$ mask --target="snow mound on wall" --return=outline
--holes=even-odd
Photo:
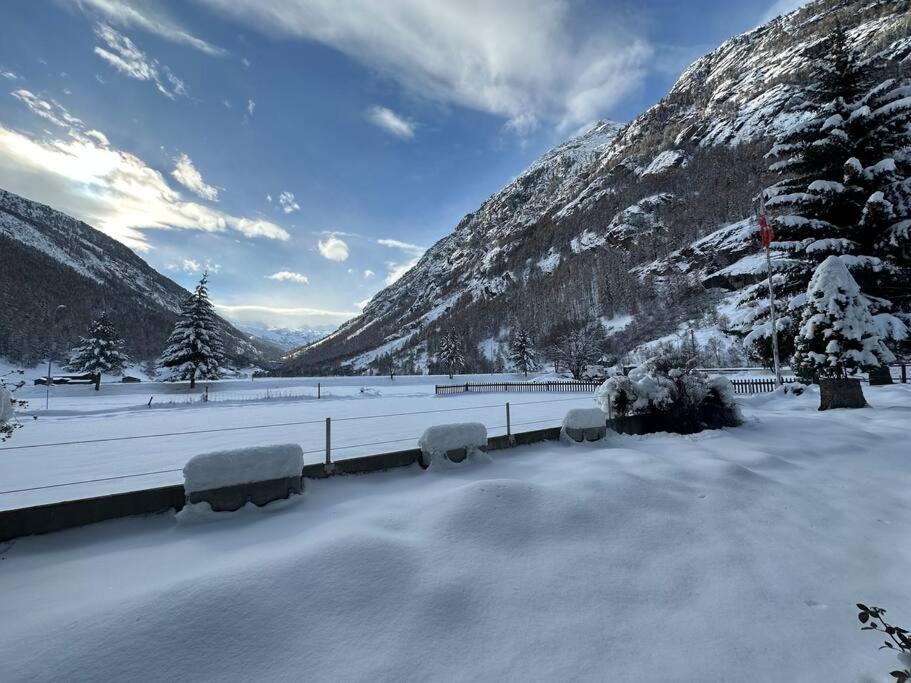
[[[606,421],[606,414],[599,408],[589,408],[585,409],[573,409],[569,410],[564,418],[562,425],[564,429],[586,429],[601,428],[605,427]]]
[[[187,462],[183,469],[185,480],[184,486],[186,493],[200,491],[241,484],[300,476],[303,468],[303,451],[298,444],[284,444],[211,452],[195,456]]]
[[[423,452],[436,458],[445,456],[447,451],[464,448],[472,451],[487,447],[487,431],[485,425],[478,423],[455,423],[434,426],[427,428],[417,443]]]

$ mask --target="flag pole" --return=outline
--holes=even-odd
[[[780,387],[782,383],[779,354],[777,323],[777,317],[774,292],[772,281],[772,270],[770,252],[770,245],[773,238],[772,230],[768,225],[763,206],[759,219],[760,226],[761,238],[765,248],[767,267],[767,279],[770,309],[770,320],[772,328],[772,340],[773,366],[776,386]]]

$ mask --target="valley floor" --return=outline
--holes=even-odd
[[[882,638],[859,630],[855,602],[883,606],[900,626],[911,622],[908,576],[911,558],[910,386],[865,387],[871,408],[817,412],[818,395],[753,397],[742,401],[746,422],[738,428],[689,436],[617,436],[593,445],[542,444],[492,453],[493,462],[422,472],[418,468],[308,482],[303,497],[212,519],[177,519],[171,514],[120,520],[0,546],[0,595],[4,595],[4,619],[0,620],[0,654],[5,680],[346,680],[880,681],[899,666],[894,655],[876,650]]]

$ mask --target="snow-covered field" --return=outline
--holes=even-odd
[[[0,446],[0,510],[182,482],[181,468],[191,457],[204,452],[273,443],[298,443],[305,449],[305,463],[323,462],[325,447],[325,417],[332,417],[333,459],[338,460],[369,454],[413,448],[424,429],[434,424],[471,421],[484,423],[491,435],[505,434],[505,403],[509,400],[515,432],[558,425],[568,408],[592,405],[592,394],[535,393],[434,396],[434,383],[451,383],[446,376],[402,376],[391,380],[387,377],[361,377],[231,380],[209,383],[209,402],[201,403],[202,386],[190,395],[186,384],[103,384],[100,393],[85,385],[51,387],[50,410],[45,410],[45,387],[26,386],[16,395],[31,402],[13,439]],[[525,379],[512,375],[460,375],[454,382],[481,382]],[[322,399],[317,400],[317,381],[322,384]]]
[[[424,472],[417,468],[307,482],[305,495],[293,501],[231,514],[207,523],[180,523],[170,514],[110,522],[42,537],[24,538],[0,549],[0,590],[5,607],[0,626],[0,658],[4,680],[343,680],[880,681],[898,666],[893,655],[875,650],[881,638],[859,631],[854,602],[883,606],[900,626],[911,622],[908,579],[911,562],[911,452],[907,447],[911,410],[911,386],[865,389],[872,408],[817,412],[818,395],[744,398],[744,427],[692,436],[610,436],[601,444],[543,444],[493,453],[491,463]]]

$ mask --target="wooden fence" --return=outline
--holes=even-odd
[[[528,382],[470,383],[447,385],[435,385],[435,395],[443,395],[465,393],[492,393],[496,392],[517,393],[528,393],[551,392],[563,393],[576,392],[593,392],[603,383],[598,381],[559,381],[555,382]]]
[[[745,394],[749,395],[761,393],[766,393],[774,391],[776,387],[774,378],[760,378],[758,379],[734,379],[730,380],[734,388],[735,394]],[[796,382],[796,378],[792,377],[782,378],[782,382],[787,384]]]

